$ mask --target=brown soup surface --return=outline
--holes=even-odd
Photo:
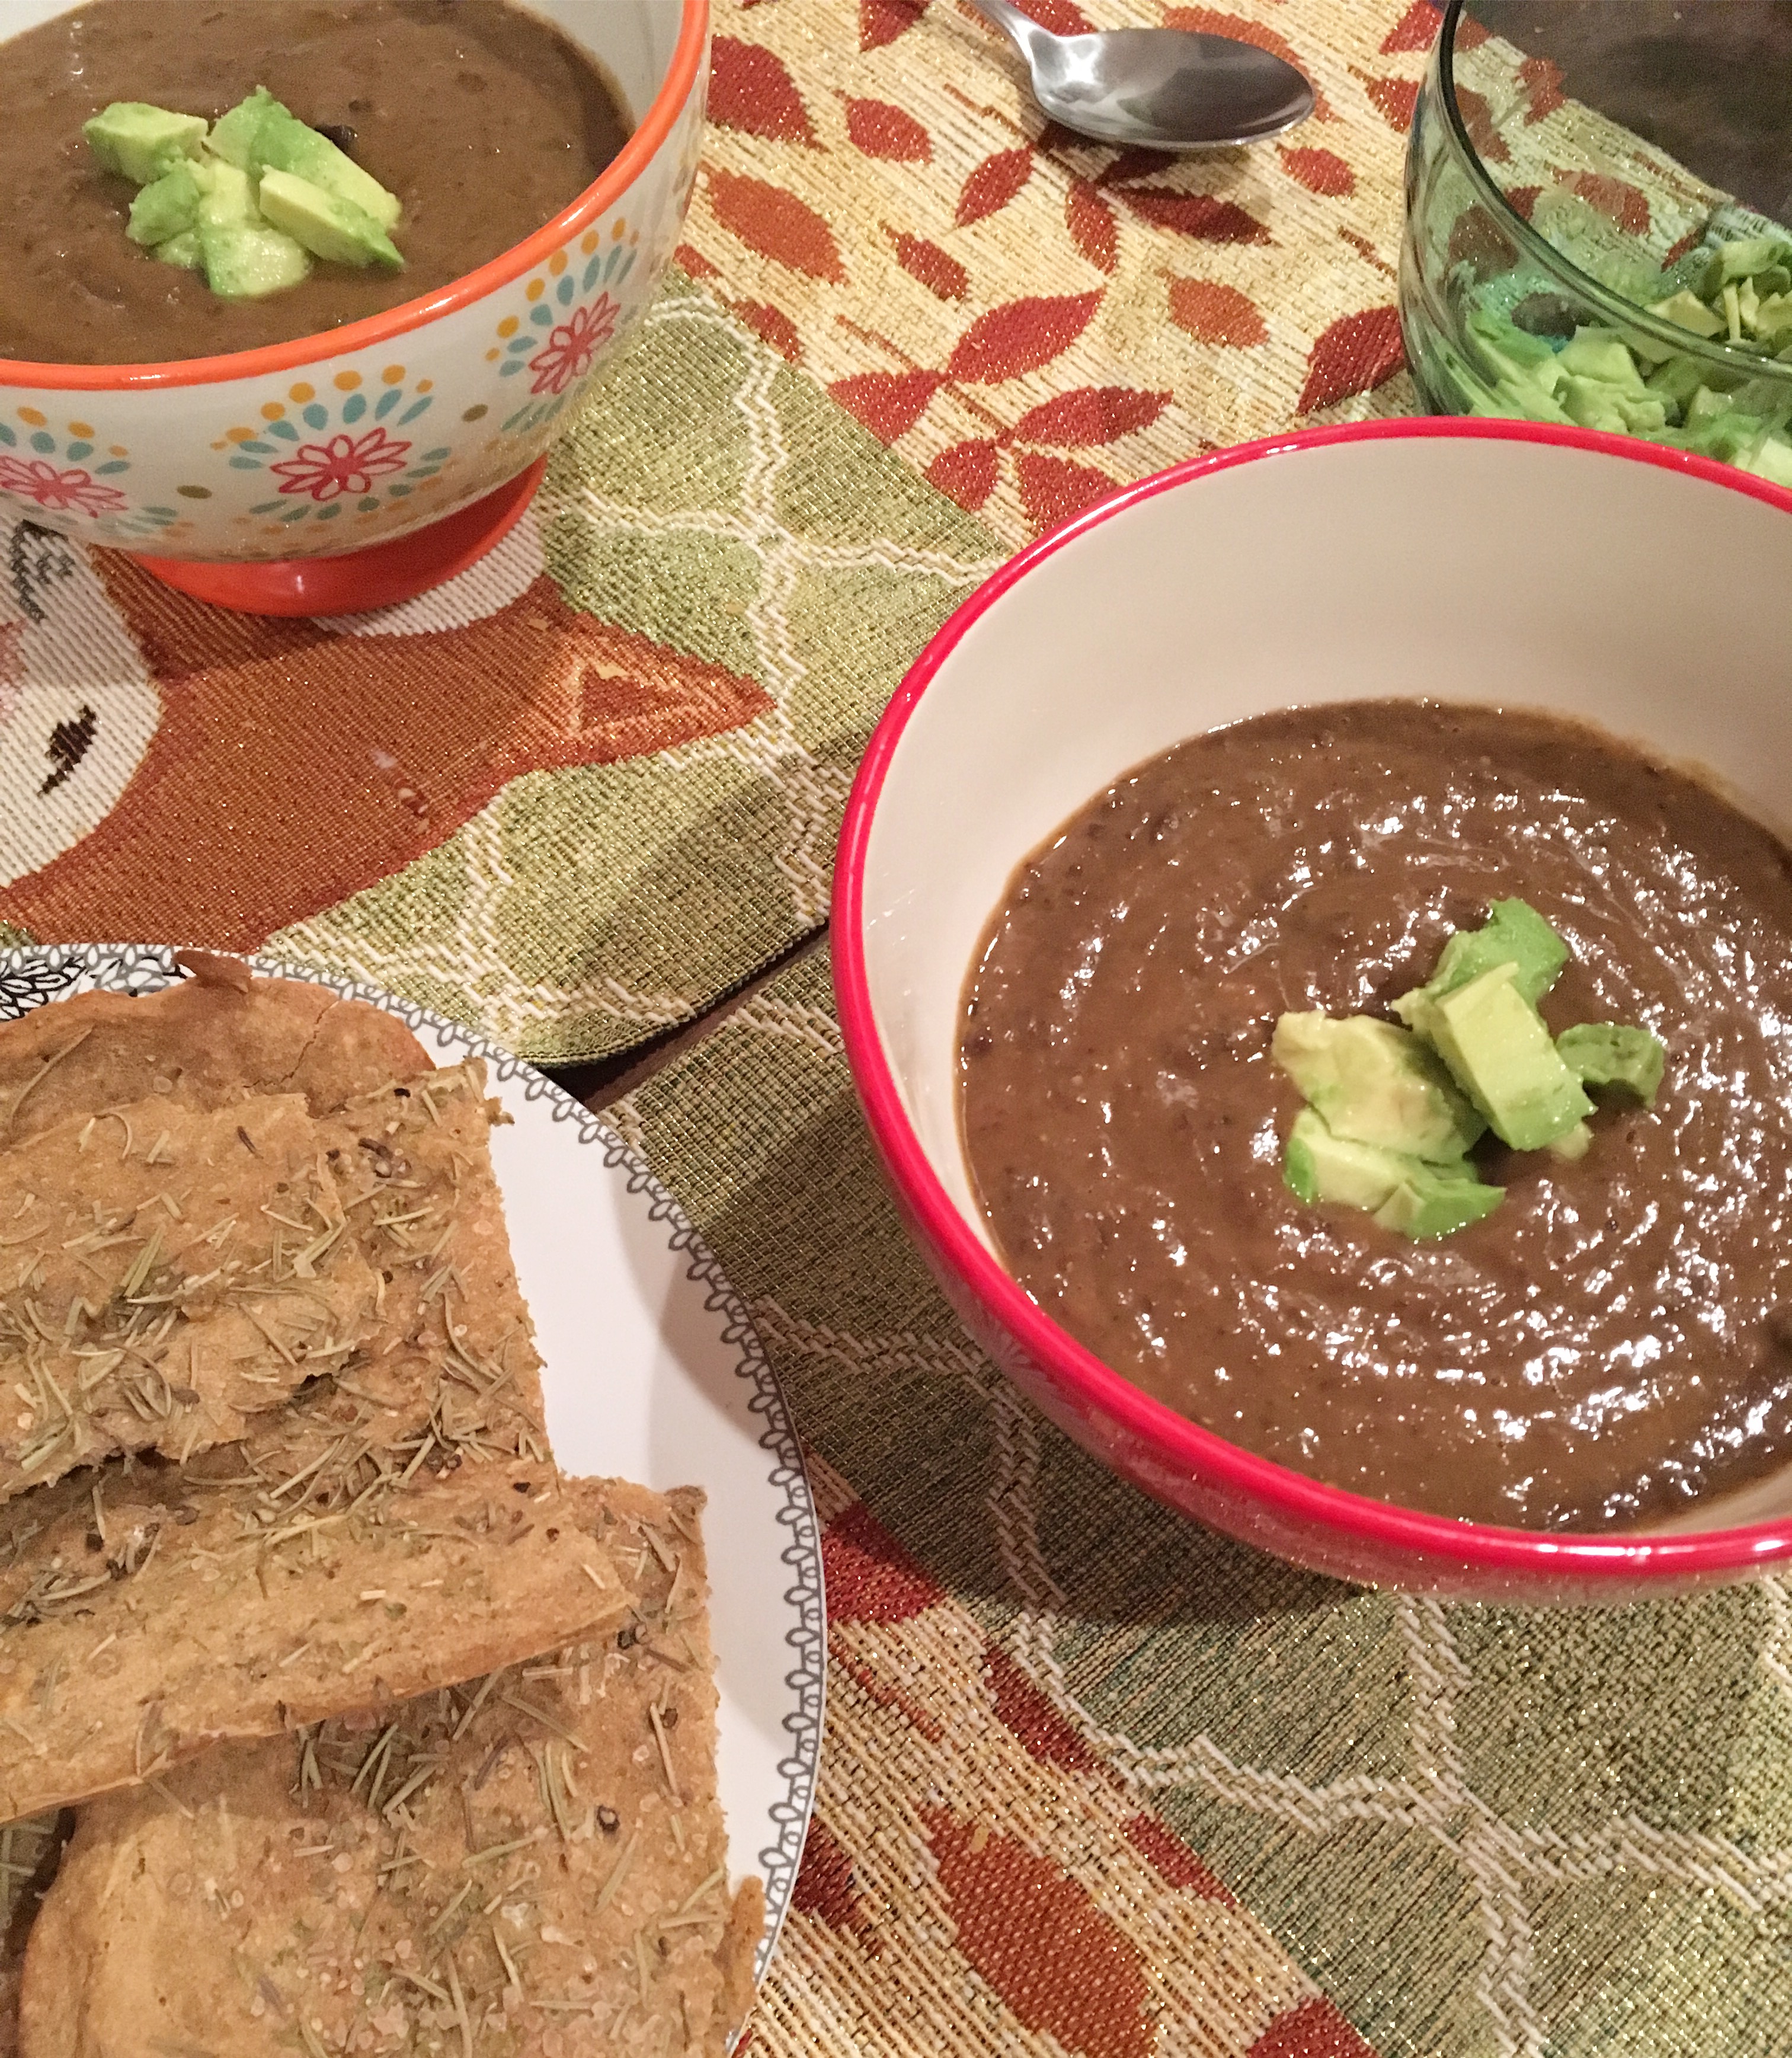
[[[248,350],[322,332],[434,291],[494,258],[545,224],[595,180],[627,141],[629,121],[594,64],[556,29],[506,0],[96,0],[0,45],[0,356],[44,363],[154,363]],[[400,198],[405,214],[394,236],[407,261],[402,273],[319,262],[301,284],[259,300],[229,303],[212,295],[202,275],[161,263],[125,235],[134,187],[99,168],[81,134],[82,122],[113,100],[139,100],[215,119],[263,84],[305,122],[331,129],[357,161]]]
[[[1586,1528],[1656,1521],[1792,1460],[1792,854],[1707,788],[1590,730],[1517,712],[1356,702],[1267,717],[1194,739],[1138,768],[1072,818],[1016,876],[968,986],[961,1051],[962,1130],[973,1178],[1005,1261],[1041,1307],[1116,1370],[1212,1432],[1316,1478],[1409,1508],[1528,1528]],[[1282,1184],[1282,1145],[1302,1100],[1269,1051],[1282,1011],[1377,1012],[1429,975],[1446,937],[1509,896],[1527,899],[1570,943],[1575,959],[1542,1003],[1553,1033],[1582,1020],[1643,1023],[1666,1043],[1666,1079],[1652,1110],[1611,1101],[1593,1118],[1594,1145],[1579,1162],[1477,1146],[1481,1174],[1508,1190],[1487,1220],[1435,1242],[1410,1243],[1357,1213],[1304,1206]]]

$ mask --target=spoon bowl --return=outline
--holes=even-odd
[[[1248,145],[1275,137],[1304,120],[1313,111],[1314,90],[1300,71],[1271,52],[1230,38],[1167,29],[1127,29],[1061,38],[1045,30],[1007,0],[972,0],[980,13],[1009,37],[1029,64],[1033,93],[1044,113],[1062,126],[1104,144],[1179,151]]]

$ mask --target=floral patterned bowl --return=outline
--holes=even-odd
[[[489,549],[523,511],[553,443],[589,388],[638,326],[673,250],[688,203],[702,136],[708,30],[707,0],[533,0],[533,6],[601,62],[637,118],[621,154],[568,209],[521,244],[438,292],[326,334],[229,356],[157,364],[63,366],[0,360],[0,507],[81,542],[131,550],[168,582],[211,601],[266,613],[333,614],[391,603],[441,582]],[[0,0],[0,31],[10,34],[67,10],[70,0]]]

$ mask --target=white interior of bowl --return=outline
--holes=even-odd
[[[864,938],[870,997],[883,1046],[923,1151],[948,1194],[987,1243],[960,1147],[954,1076],[962,989],[983,932],[1017,864],[1080,806],[1128,768],[1194,733],[1292,704],[1398,697],[1540,708],[1593,721],[1667,758],[1707,767],[1748,811],[1784,832],[1792,812],[1792,654],[1774,597],[1792,592],[1792,518],[1730,487],[1600,451],[1466,436],[1343,443],[1281,453],[1208,475],[1138,502],[1049,555],[982,615],[948,655],[908,723],[891,761],[866,849]],[[1792,1509],[1792,1478],[1732,1504],[1676,1527],[1719,1528]]]
[[[676,43],[682,12],[681,0],[527,0],[526,11],[554,22],[569,38],[598,59],[623,94],[633,122],[638,123],[660,88]],[[0,38],[10,38],[60,15],[77,11],[83,0],[0,0]],[[125,0],[125,4],[141,5],[143,0]]]

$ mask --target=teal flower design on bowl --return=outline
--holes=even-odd
[[[97,534],[106,542],[127,542],[152,536],[177,520],[176,511],[169,507],[134,508],[119,481],[132,469],[128,451],[122,445],[101,446],[97,430],[85,422],[70,423],[65,435],[55,434],[39,410],[20,408],[18,427],[0,420],[0,495],[27,513],[77,518],[88,526],[74,531]]]
[[[531,280],[532,300],[522,320],[513,316],[499,328],[503,348],[498,371],[506,379],[529,375],[529,397],[500,425],[502,435],[526,434],[553,419],[578,393],[601,351],[613,340],[624,319],[624,306],[610,289],[620,288],[632,270],[637,255],[637,239],[625,236],[591,253],[581,267],[576,260],[557,274]]]
[[[402,367],[393,367],[371,392],[352,372],[338,378],[335,392],[325,394],[303,384],[291,390],[291,406],[276,402],[263,408],[264,420],[252,430],[232,429],[224,439],[232,470],[265,473],[274,496],[251,504],[249,514],[286,525],[335,521],[347,512],[371,515],[391,502],[405,499],[438,475],[452,455],[450,447],[426,447],[427,434],[417,427],[434,404],[426,379],[414,388],[404,382]]]

